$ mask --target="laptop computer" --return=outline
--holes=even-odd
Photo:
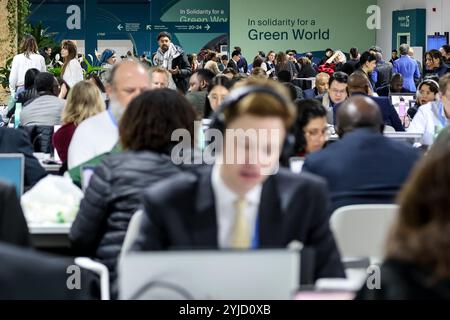
[[[25,160],[23,154],[5,153],[7,154],[0,154],[0,180],[4,181],[11,184],[15,186],[19,198],[23,194],[24,190],[24,164]]]
[[[119,266],[119,298],[128,300],[149,299],[204,299],[263,300],[292,299],[298,290],[300,274],[300,249],[275,249],[273,250],[246,250],[242,251],[226,250],[167,251],[137,252],[126,255]]]
[[[398,94],[390,94],[390,96],[391,102],[394,107],[399,115],[401,117],[406,115],[409,108],[415,104],[416,97],[414,93],[409,93],[411,94],[405,93],[400,93]],[[400,110],[400,105],[401,101],[403,101],[405,106],[404,110]]]

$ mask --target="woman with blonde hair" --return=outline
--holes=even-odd
[[[80,81],[70,91],[67,98],[67,102],[62,114],[61,122],[63,123],[62,127],[53,134],[53,145],[56,149],[63,164],[67,162],[67,152],[73,135],[77,126],[86,119],[104,111],[105,109],[105,105],[100,91],[95,84],[90,81]]]
[[[61,55],[63,59],[64,63],[61,70],[61,75],[63,80],[71,87],[72,87],[77,83],[84,79],[83,74],[83,70],[77,58],[77,48],[74,42],[66,40],[62,42],[61,51]]]

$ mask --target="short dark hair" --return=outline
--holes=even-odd
[[[241,51],[235,50],[232,52],[232,57],[236,56],[241,55]]]
[[[211,70],[202,68],[201,69],[197,69],[193,72],[191,76],[196,73],[200,81],[205,81],[209,84],[215,76],[215,75]]]
[[[357,48],[351,48],[350,51],[350,57],[354,59],[356,59],[358,56],[359,52]]]
[[[450,45],[448,44],[446,44],[442,46],[442,48],[446,54],[450,54]]]
[[[286,70],[282,70],[278,72],[277,75],[278,80],[283,83],[290,83],[292,80],[292,75],[290,71]]]
[[[120,142],[125,150],[139,151],[148,150],[164,153],[170,153],[171,147],[176,144],[170,140],[172,133],[177,129],[186,129],[190,134],[192,147],[194,142],[194,122],[196,119],[196,113],[184,96],[177,94],[172,90],[168,89],[158,89],[144,92],[132,100],[126,110],[121,120],[119,127]]]
[[[229,60],[229,59],[228,55],[222,55],[220,59],[221,59],[221,61],[225,60]]]
[[[302,100],[299,100],[295,102],[297,109],[297,118],[294,126],[295,144],[295,148],[296,152],[305,152],[306,146],[306,140],[305,135],[303,130],[308,124],[313,119],[326,117],[327,113],[326,109],[322,106],[321,102],[315,99],[306,99]]]
[[[35,87],[37,92],[40,93],[52,93],[56,83],[58,85],[57,79],[55,77],[52,73],[46,72],[41,72],[36,76],[35,81]]]
[[[360,65],[362,66],[367,62],[377,61],[377,57],[373,54],[368,51],[366,51],[361,55],[360,60]]]
[[[160,39],[160,38],[165,37],[169,38],[170,41],[172,39],[170,33],[166,32],[167,31],[163,31],[159,33],[157,37],[157,41],[161,40]]]
[[[330,75],[329,82],[329,86],[330,88],[332,84],[335,80],[336,81],[340,83],[347,84],[348,80],[348,76],[345,72],[337,71],[339,72],[335,72],[331,77]]]
[[[34,86],[35,79],[36,77],[40,72],[39,70],[35,68],[31,68],[30,70],[29,68],[25,74],[24,82],[24,86],[25,90],[27,90],[33,88]]]

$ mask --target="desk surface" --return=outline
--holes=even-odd
[[[35,234],[44,234],[48,235],[53,234],[68,234],[70,230],[71,224],[72,223],[65,223],[61,224],[53,223],[48,223],[46,224],[30,224],[28,225],[30,233],[30,234],[34,235]]]

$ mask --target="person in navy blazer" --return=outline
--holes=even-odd
[[[402,44],[400,47],[400,51],[401,57],[393,63],[393,72],[402,74],[404,80],[403,84],[403,88],[411,92],[416,92],[417,88],[416,89],[415,79],[421,79],[421,74],[417,62],[408,55],[410,47],[406,44]]]
[[[340,140],[332,143],[323,150],[311,154],[307,157],[302,170],[326,178],[331,193],[332,205],[331,213],[336,209],[343,206],[357,204],[384,203],[393,203],[398,191],[406,180],[411,170],[420,156],[419,151],[405,144],[383,136],[384,126],[380,110],[373,100],[363,95],[352,97],[342,104],[337,113],[337,130]]]
[[[25,131],[18,129],[14,129],[10,128],[0,127],[0,153],[20,153],[24,155],[25,159],[25,167],[24,184],[26,188],[34,186],[39,180],[46,176],[46,172],[39,163],[39,162],[33,155],[33,150],[27,134]]]
[[[233,249],[285,248],[293,241],[299,241],[309,250],[314,251],[314,264],[311,279],[345,277],[338,250],[330,228],[328,211],[330,203],[325,181],[318,177],[308,174],[297,175],[283,168],[271,171],[278,166],[281,153],[280,145],[267,142],[272,147],[270,162],[263,167],[270,170],[264,174],[260,171],[262,164],[257,161],[253,163],[246,161],[242,164],[225,161],[227,153],[234,148],[227,139],[226,135],[224,141],[224,146],[216,156],[216,163],[212,166],[204,166],[191,172],[186,172],[170,177],[144,191],[142,198],[145,212],[138,237],[131,249],[141,251],[179,249]],[[279,88],[279,84],[265,81],[265,85],[257,88],[274,86],[283,91],[283,95],[268,95],[264,92],[247,93],[241,96],[241,90],[253,90],[254,86],[234,89],[221,106],[227,105],[236,95],[241,97],[227,108],[239,109],[222,113],[225,119],[221,130],[245,130],[252,128],[259,131],[270,128],[279,130],[281,142],[295,118],[292,103],[283,97],[288,96],[284,88]],[[236,224],[238,217],[231,204],[242,198],[249,200],[246,213],[246,229],[253,233],[252,240],[242,247],[236,247],[230,238],[235,232],[229,227]],[[269,147],[260,145],[256,148]]]
[[[401,121],[397,112],[388,97],[377,97],[369,95],[370,91],[369,83],[366,77],[356,73],[354,73],[349,77],[348,82],[348,87],[349,95],[352,96],[362,95],[368,97],[374,101],[378,105],[381,112],[384,124],[393,127],[397,131],[405,131]],[[337,106],[336,111],[339,107],[341,106]]]

